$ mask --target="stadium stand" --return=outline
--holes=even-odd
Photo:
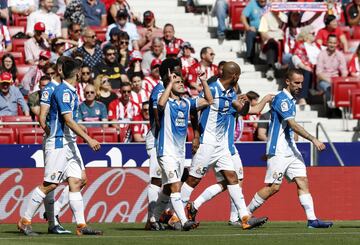
[[[42,144],[43,140],[44,131],[40,128],[36,128],[38,127],[34,128],[17,128],[18,141],[18,144]]]
[[[0,140],[1,144],[15,144],[16,142],[15,138],[16,140],[14,129],[12,128],[0,128]]]
[[[102,128],[99,127],[95,128],[87,128],[87,133],[88,131],[89,136],[95,139],[101,143],[115,143],[119,141],[118,138],[119,138],[118,135],[116,128]]]

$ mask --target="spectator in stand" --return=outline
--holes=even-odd
[[[66,47],[66,40],[60,37],[57,37],[51,40],[51,57],[50,62],[52,63],[56,63],[57,59],[64,54]]]
[[[129,41],[129,35],[125,32],[121,32],[118,37],[118,47],[119,47],[118,51],[119,55],[119,62],[125,69],[128,68],[130,60]]]
[[[142,72],[135,72],[129,75],[132,89],[131,94],[130,100],[136,104],[141,108],[142,104],[144,101],[148,101],[150,96],[150,93],[143,89],[143,76]]]
[[[150,69],[151,63],[154,59],[158,59],[163,60],[166,58],[166,49],[164,49],[164,45],[161,39],[159,38],[154,38],[152,42],[151,48],[152,49],[144,53],[142,63],[141,65],[143,70],[142,70],[145,75],[147,75],[150,73]]]
[[[329,34],[330,35],[334,35],[338,38],[337,43],[338,44],[337,48],[341,49],[345,52],[348,52],[348,43],[345,35],[340,28],[339,26],[338,28],[338,23],[335,16],[333,15],[329,15],[325,17],[324,24],[325,22],[325,27],[318,32],[315,40],[316,40],[317,44],[321,46],[326,46]]]
[[[67,30],[68,32],[68,38],[66,44],[66,50],[73,48],[81,47],[83,45],[83,41],[81,36],[82,28],[81,30],[81,25],[76,23],[70,23]]]
[[[40,22],[45,23],[45,32],[49,39],[56,37],[60,37],[61,35],[61,24],[60,17],[51,11],[53,7],[53,0],[40,0],[40,9],[30,14],[27,19],[27,23],[26,32],[29,36],[33,36],[34,34],[33,30],[35,25]]]
[[[1,60],[1,72],[7,72],[11,74],[14,81],[14,85],[17,86],[19,82],[17,78],[17,69],[14,57],[13,56],[11,53],[7,53],[5,54],[4,54]]]
[[[22,86],[21,91],[24,95],[28,95],[28,94],[33,92],[39,90],[39,86],[38,83],[40,79],[44,74],[43,68],[48,64],[51,57],[51,55],[50,51],[41,51],[39,56],[39,60],[38,65],[34,66],[31,67],[25,75],[22,80],[21,83]]]
[[[360,44],[359,44],[355,53],[350,61],[348,66],[349,68],[349,73],[352,77],[356,77],[360,78]]]
[[[128,33],[130,41],[129,46],[129,50],[139,50],[139,44],[138,46],[139,36],[136,26],[132,23],[128,22],[128,12],[124,9],[120,9],[117,13],[116,23],[111,24],[108,28],[106,34],[106,40],[110,40],[110,33],[111,29],[118,27],[120,30]]]
[[[183,42],[181,46],[181,56],[180,58],[182,66],[182,75],[185,82],[188,78],[189,72],[190,67],[199,62],[198,61],[195,57],[191,56],[196,52],[190,42]]]
[[[142,72],[142,67],[141,63],[143,58],[142,57],[141,52],[140,52],[136,50],[132,52],[130,56],[130,60],[129,67],[127,71],[128,76],[129,78],[129,74],[131,74],[135,72]]]
[[[178,56],[180,52],[180,49],[176,48],[172,48],[166,47],[166,58],[171,58],[176,59]]]
[[[82,4],[85,17],[85,25],[87,26],[91,26],[106,27],[107,23],[107,16],[105,6],[100,0],[82,0]]]
[[[117,12],[121,9],[125,9],[129,14],[128,19],[129,22],[133,22],[137,20],[136,16],[132,13],[131,8],[131,7],[127,1],[125,0],[114,0],[116,1],[111,1],[113,2],[110,7],[109,10],[110,16],[109,14],[108,19],[110,19],[110,23],[114,23],[116,19]]]
[[[286,22],[287,16],[282,12],[277,12],[269,11],[262,16],[260,22],[258,31],[259,31],[262,41],[263,45],[262,52],[265,56],[268,67],[268,71],[266,73],[266,78],[271,82],[275,77],[275,63],[278,62],[278,54],[279,46],[284,39],[284,31],[280,28],[282,24]],[[272,2],[279,1],[280,0],[275,0]]]
[[[247,97],[250,103],[250,107],[253,107],[257,105],[259,100],[260,96],[259,94],[253,91],[250,91],[246,93],[246,97]],[[245,114],[247,115],[243,116],[243,120],[250,121],[256,121],[259,119],[260,115],[260,113],[258,114]],[[253,128],[254,131],[254,133],[257,127],[257,122],[245,122],[244,125],[245,126]]]
[[[25,41],[24,45],[25,59],[26,63],[34,65],[35,64],[37,64],[39,57],[40,52],[45,51],[49,49],[49,45],[47,41],[47,38],[45,38],[45,24],[42,22],[37,22],[34,26],[34,33],[33,37]]]
[[[31,113],[30,113],[33,118],[38,117],[40,112],[40,106],[41,90],[50,82],[52,78],[46,75],[45,75],[41,77],[39,81],[39,90],[34,92],[29,95],[28,99],[28,103],[30,110]]]
[[[130,99],[131,91],[131,84],[127,82],[126,82],[122,84],[121,91],[121,97],[117,100],[112,101],[109,106],[108,115],[109,120],[114,121],[122,120],[127,121],[132,121],[135,117],[139,115],[141,111],[140,107]],[[113,124],[113,128],[114,127],[118,129],[123,128],[128,128],[128,124],[124,125],[120,124]],[[131,138],[127,136],[128,140]]]
[[[145,142],[145,138],[150,128],[150,124],[149,123],[145,124],[141,123],[139,124],[133,124],[131,128],[133,140],[135,142]],[[133,119],[135,120],[133,121],[149,121],[149,103],[148,101],[144,101],[142,104],[141,114]]]
[[[35,6],[35,1],[33,0],[9,0],[8,2],[8,6],[11,12],[11,13],[20,15],[27,16],[33,12],[37,9],[37,6]]]
[[[84,102],[80,104],[78,112],[79,120],[80,121],[90,122],[103,121],[108,121],[107,116],[107,111],[106,106],[102,103],[98,101],[95,100],[96,96],[95,86],[91,84],[87,84],[84,90],[85,101]],[[83,129],[87,127],[107,127],[107,125],[105,124],[99,124],[93,123],[95,124],[88,124],[80,126],[83,128]]]
[[[6,0],[0,0],[0,22],[4,25],[6,25],[9,18],[8,1]]]
[[[160,77],[159,68],[162,62],[160,59],[153,59],[153,60],[151,64],[151,70],[150,74],[143,79],[143,88],[146,92],[150,94],[154,87],[159,83],[160,79]]]
[[[205,73],[206,75],[206,80],[213,76],[214,76],[218,74],[218,69],[217,65],[213,64],[215,54],[212,48],[208,47],[205,47],[201,49],[200,54],[200,58],[201,58],[200,62],[196,63],[190,67],[189,71],[188,82],[188,86],[190,89],[191,96],[197,96],[202,90],[203,89],[198,79],[198,74]]]
[[[229,7],[228,2],[227,0],[216,0],[215,4],[214,4],[212,12],[216,17],[218,22],[217,31],[217,37],[219,41],[220,44],[224,41],[225,37],[226,26],[225,21],[228,15],[228,11]]]
[[[250,63],[254,64],[255,52],[255,48],[256,36],[259,35],[258,29],[259,29],[260,22],[261,16],[265,13],[266,0],[258,0],[254,1],[249,1],[247,5],[243,11],[242,10],[241,21],[244,26],[246,33],[246,40],[245,38],[246,46],[246,60]],[[220,22],[217,30],[222,29],[224,32],[226,27],[225,24],[225,19],[224,17],[221,23],[221,28],[220,27]],[[219,16],[217,20],[219,21]],[[223,34],[224,38],[226,36]]]
[[[109,104],[113,101],[118,99],[118,96],[113,92],[110,84],[106,75],[98,75],[94,81],[94,84],[97,97],[97,100],[101,102],[106,106],[107,110],[109,110]]]
[[[294,66],[302,71],[304,76],[304,80],[301,91],[297,97],[299,105],[307,105],[306,98],[307,100],[309,90],[313,79],[314,68],[316,64],[317,58],[321,50],[318,47],[314,41],[315,39],[311,26],[302,27],[299,34],[297,38],[297,44],[292,57],[292,62]]]
[[[82,4],[83,4],[82,0],[72,0],[67,4],[66,9],[64,15],[63,31],[66,31],[66,29],[70,28],[70,25],[75,24],[80,25],[80,29],[85,27],[85,17],[84,10]],[[81,34],[81,30],[80,32],[77,34]]]
[[[12,85],[13,82],[11,74],[7,72],[3,72],[0,76],[0,116],[14,116],[18,115],[18,105],[20,105],[25,116],[29,116],[29,109],[23,96],[18,88]]]
[[[101,62],[102,62],[102,51],[100,47],[101,46],[96,43],[96,36],[95,32],[91,29],[89,28],[85,28],[83,34],[84,43],[83,46],[77,48],[76,51],[81,52],[84,58],[83,63],[88,66],[93,70],[95,66]]]
[[[12,43],[9,31],[6,25],[0,24],[0,52],[11,52],[12,50]]]
[[[257,129],[255,133],[255,139],[258,141],[266,141],[268,140],[267,133],[268,135],[269,122],[259,122],[258,125]],[[265,113],[260,115],[259,121],[260,120],[270,120],[271,112],[270,110]]]
[[[111,45],[115,46],[116,50],[120,49],[119,48],[119,36],[122,32],[119,28],[115,27],[117,28],[112,28],[109,35],[110,35],[110,40],[108,41],[104,41],[101,45],[102,49],[103,48],[106,46]]]
[[[327,48],[321,51],[318,57],[317,61],[316,72],[318,83],[318,89],[325,92],[325,96],[326,102],[330,102],[331,96],[331,85],[332,81],[331,78],[340,76],[345,77],[348,75],[348,72],[344,55],[341,51],[337,50],[338,43],[338,38],[333,34],[329,34],[327,42]],[[330,108],[332,103],[327,103]]]
[[[175,48],[179,50],[180,50],[181,45],[183,42],[183,40],[175,37],[175,30],[173,25],[169,23],[166,23],[163,29],[163,41],[166,49],[167,48]]]
[[[86,65],[83,65],[81,69],[80,82],[79,80],[76,87],[77,89],[77,93],[79,101],[79,102],[83,102],[85,100],[84,91],[85,87],[89,84],[93,84],[93,78],[92,76],[93,74],[90,67]]]
[[[57,76],[56,63],[48,63],[44,66],[43,71],[45,75],[50,77],[52,81]],[[41,91],[41,86],[40,89]]]
[[[353,0],[352,2],[346,5],[345,10],[345,16],[347,17],[346,21],[347,20],[348,25],[353,26],[359,26],[360,24],[360,0]]]
[[[163,35],[163,30],[155,25],[155,18],[154,13],[148,10],[144,12],[143,17],[143,21],[142,26],[138,27],[138,31],[140,38],[139,43],[139,47],[141,51],[141,52],[145,52],[151,49],[152,40],[156,37],[161,38]]]
[[[116,49],[115,47],[111,45],[112,46],[106,46],[103,48],[103,52],[104,58],[102,62],[97,65],[95,71],[94,69],[95,77],[99,74],[103,74],[107,75],[112,88],[117,90],[121,88],[121,83],[124,82],[128,81],[128,79],[125,73],[125,69],[122,65],[118,63],[117,58],[117,54]]]

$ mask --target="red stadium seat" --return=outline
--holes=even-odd
[[[360,89],[355,90],[351,91],[351,107],[352,111],[353,119],[360,119]]]
[[[23,26],[25,29],[27,25],[27,16],[17,15],[18,14],[13,14],[13,20],[14,26]]]
[[[11,128],[0,128],[0,143],[3,144],[14,144],[16,143],[15,138],[15,134],[13,129]]]
[[[17,129],[18,135],[18,143],[21,144],[42,144],[43,140],[43,136],[44,132],[43,129],[39,128],[19,128]]]
[[[106,34],[107,28],[105,27],[94,26],[90,26],[91,29],[96,33],[97,39],[97,40],[104,41],[106,40]]]
[[[29,40],[27,39],[12,39],[13,51],[14,52],[22,52],[24,56],[25,55],[24,46],[25,41]]]
[[[247,2],[246,1],[232,0],[230,2],[229,10],[230,8],[229,15],[230,19],[232,28],[232,30],[238,30],[242,31],[244,30],[244,26],[241,21],[241,15],[243,10],[246,6]]]
[[[0,52],[0,60],[5,54],[9,53],[14,57],[16,65],[20,65],[25,63],[25,61],[24,56],[22,52]]]
[[[32,66],[33,65],[21,64],[23,65],[18,65],[17,67],[18,75],[17,73],[17,78],[20,82],[24,76]]]
[[[360,26],[354,26],[352,27],[353,29],[353,34],[352,38],[355,39],[360,39]]]
[[[350,77],[333,77],[332,80],[332,97],[336,107],[350,107],[350,95],[351,91],[360,88],[360,81],[358,78]]]
[[[25,33],[25,27],[23,26],[8,26],[8,29],[11,37],[12,37],[18,33],[21,32]]]
[[[192,127],[190,125],[187,129],[187,142],[192,142],[192,141],[194,137],[194,132]]]
[[[16,122],[20,124],[12,125],[4,125],[5,128],[31,128],[34,126],[32,125],[25,125],[20,123],[23,122],[33,122],[31,116],[2,116],[1,119],[2,122]]]
[[[79,136],[77,136],[76,143],[79,144],[84,144],[85,143],[83,139]]]
[[[118,142],[118,138],[117,129],[115,128],[103,128],[100,127],[96,128],[87,128],[88,134],[91,137],[95,139],[101,143],[111,143]]]
[[[254,141],[254,128],[252,127],[246,127],[246,125],[243,129],[241,138],[240,139],[241,142],[248,141]]]

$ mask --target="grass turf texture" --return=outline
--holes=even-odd
[[[91,227],[104,230],[104,236],[87,236],[77,237],[74,233],[74,229],[75,225],[71,224],[64,224],[65,228],[71,230],[74,234],[69,235],[51,235],[47,234],[47,224],[33,224],[33,230],[41,234],[37,237],[27,237],[17,232],[15,224],[0,224],[0,245],[32,244],[37,245],[43,244],[49,245],[56,244],[77,245],[84,244],[88,245],[115,244],[152,244],[157,245],[168,244],[172,245],[179,244],[203,244],[207,245],[216,244],[248,244],[331,244],[337,245],[360,244],[360,221],[337,221],[332,228],[326,229],[308,229],[305,222],[269,222],[262,227],[252,230],[244,231],[239,228],[229,226],[225,223],[221,222],[202,222],[198,229],[187,232],[169,231],[156,232],[143,230],[145,224],[131,223],[91,224]]]

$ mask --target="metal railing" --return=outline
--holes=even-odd
[[[320,137],[319,136],[319,129],[320,127],[325,136],[330,146],[333,151],[335,156],[339,162],[339,163],[341,166],[345,166],[343,161],[338,152],[336,148],[330,139],[322,123],[318,122],[316,126],[316,138]],[[313,157],[312,166],[317,166],[318,164],[318,151],[314,145],[313,148]]]

